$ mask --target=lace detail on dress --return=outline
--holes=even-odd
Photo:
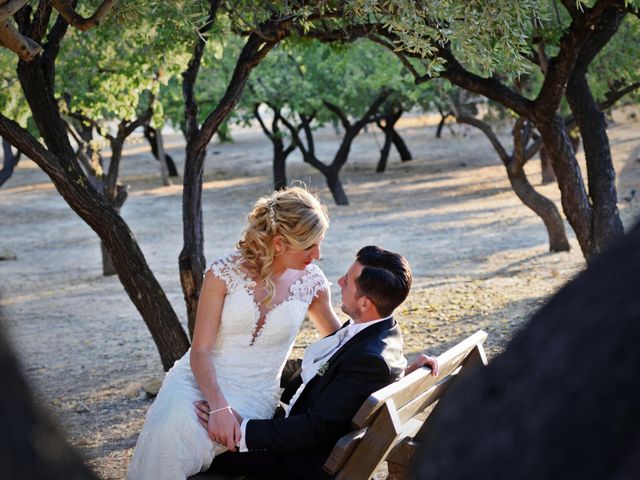
[[[321,269],[315,265],[310,264],[300,278],[290,285],[289,290],[289,295],[282,301],[269,310],[264,313],[264,321],[258,326],[254,332],[250,345],[253,345],[262,334],[271,313],[283,305],[294,300],[297,300],[305,304],[307,308],[319,292],[327,290],[330,284]],[[256,319],[261,315],[259,306],[253,301],[256,311]]]
[[[290,294],[286,301],[289,301],[295,299],[299,300],[307,304],[311,303],[318,293],[329,289],[330,283],[325,276],[321,269],[312,263],[307,269],[307,272],[299,279],[290,286]]]
[[[227,292],[230,293],[242,288],[243,288],[249,291],[255,286],[255,282],[248,279],[246,275],[241,269],[242,259],[241,255],[237,251],[214,261],[209,268],[216,277],[224,281],[227,287]]]
[[[315,265],[308,266],[297,281],[289,287],[286,300],[273,307],[266,315],[264,324],[252,342],[252,337],[259,315],[254,299],[252,283],[241,269],[241,256],[236,252],[213,262],[210,268],[215,276],[223,280],[228,289],[220,315],[219,328],[212,355],[219,386],[229,404],[245,419],[271,418],[277,406],[280,393],[280,373],[293,348],[296,336],[308,310],[309,305],[318,292],[328,288],[329,284],[321,270]],[[127,478],[131,480],[168,480],[185,479],[209,467],[215,456],[227,448],[213,443],[193,412],[193,402],[204,398],[190,367],[190,352],[187,352],[168,373],[153,405],[149,410],[132,459]]]

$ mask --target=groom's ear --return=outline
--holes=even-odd
[[[365,312],[371,311],[371,310],[376,308],[375,304],[372,301],[368,296],[362,296],[358,298],[358,303],[362,311]]]

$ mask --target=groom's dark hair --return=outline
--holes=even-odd
[[[376,246],[366,246],[357,253],[356,260],[364,267],[360,275],[356,280],[357,295],[369,297],[374,304],[379,314],[384,317],[388,316],[407,298],[412,282],[412,273],[408,262],[402,255],[382,249]]]

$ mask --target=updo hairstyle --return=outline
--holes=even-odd
[[[252,211],[248,216],[248,227],[243,233],[237,247],[243,257],[245,267],[259,285],[261,280],[268,293],[264,301],[267,305],[272,301],[275,291],[275,286],[271,280],[273,260],[276,254],[272,241],[276,235],[280,235],[289,246],[298,249],[305,249],[310,247],[321,239],[325,233],[329,225],[328,213],[325,206],[312,194],[302,187],[292,187],[285,190],[277,191],[268,196],[264,196],[256,202]]]

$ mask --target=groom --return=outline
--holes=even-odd
[[[227,452],[215,458],[209,471],[245,475],[257,478],[284,478],[324,479],[332,477],[323,471],[323,465],[338,439],[350,431],[351,420],[366,398],[372,393],[398,379],[407,365],[402,352],[402,335],[391,313],[407,298],[412,282],[412,275],[408,262],[401,255],[373,246],[361,248],[346,274],[338,280],[342,295],[342,310],[353,319],[336,332],[309,346],[305,353],[301,368],[292,378],[281,397],[283,408],[279,407],[273,419],[241,420],[242,436],[239,447],[240,453]],[[209,408],[205,401],[197,404],[199,420],[206,425]],[[438,367],[429,358],[428,362],[436,373]]]

